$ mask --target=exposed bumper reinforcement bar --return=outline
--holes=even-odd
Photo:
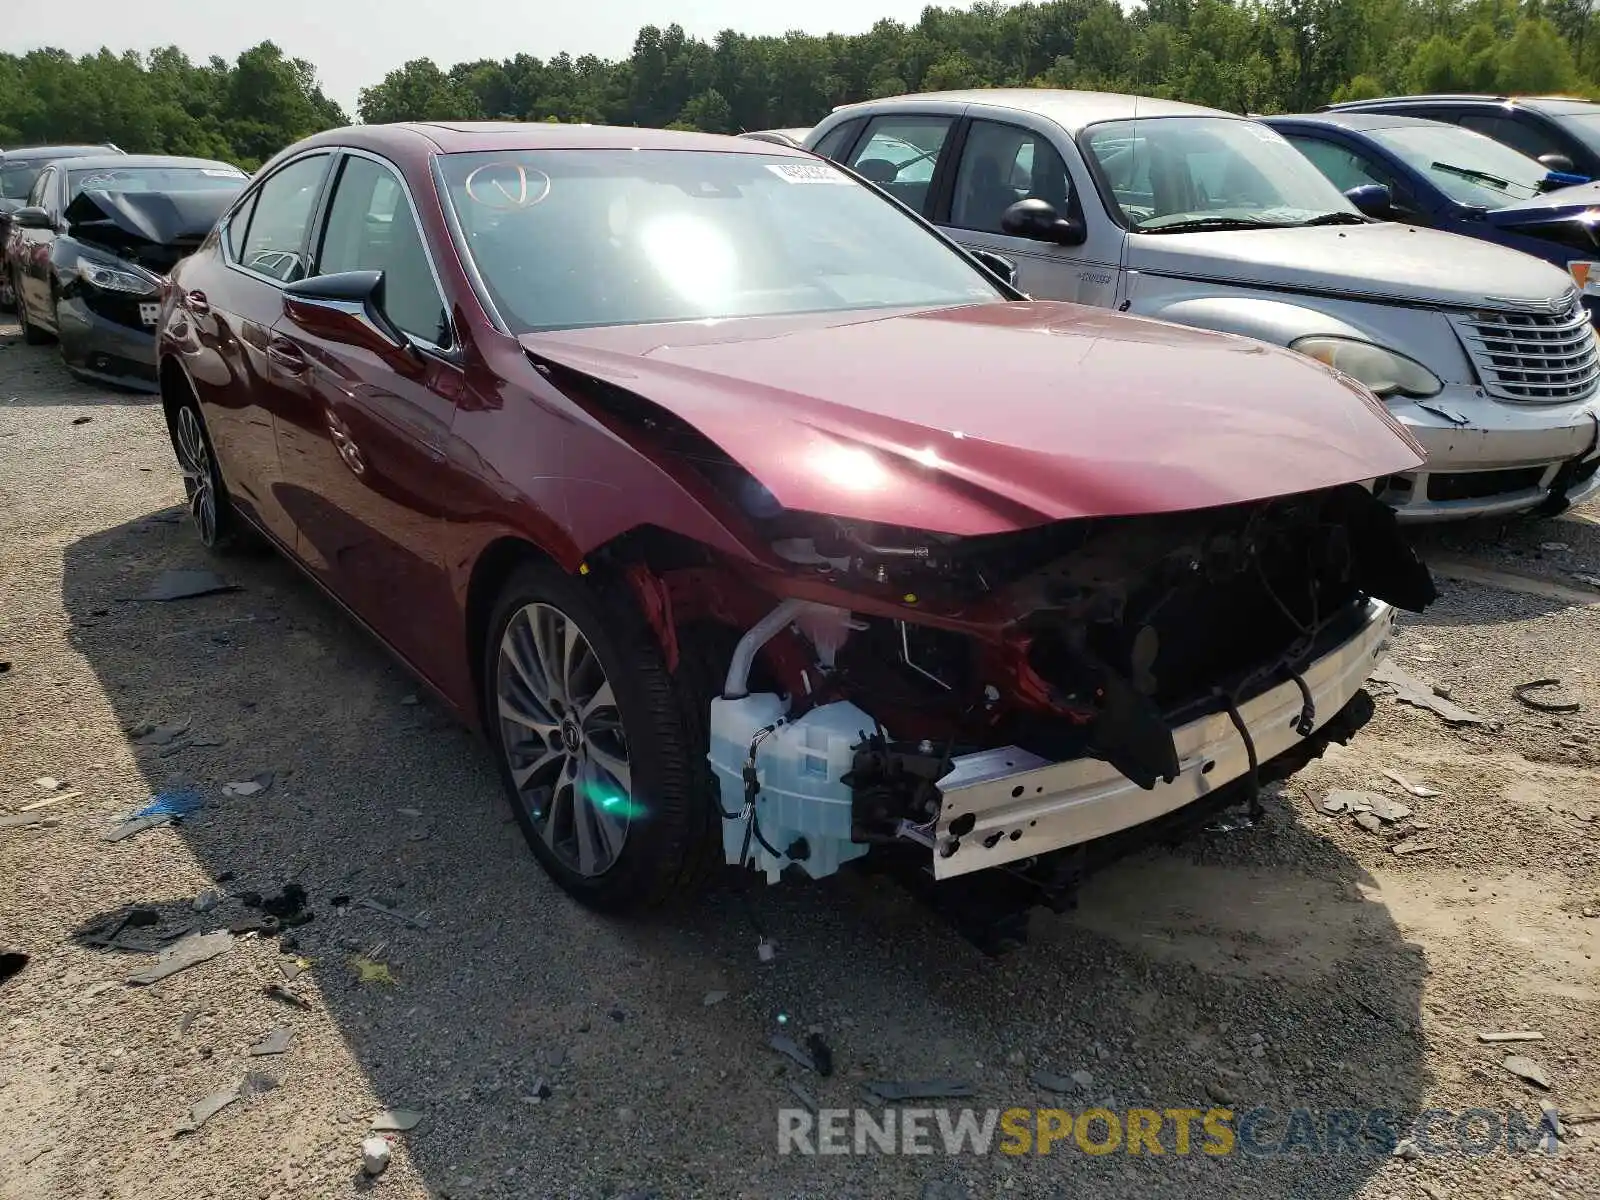
[[[1181,771],[1172,783],[1143,790],[1106,762],[1091,758],[1053,763],[1012,746],[954,758],[952,771],[938,782],[942,800],[932,858],[935,878],[946,879],[1084,843],[1163,816],[1203,798],[1248,772],[1248,753],[1226,711],[1205,716],[1173,730]],[[1301,675],[1315,703],[1318,729],[1341,711],[1369,677],[1394,626],[1394,609],[1372,600],[1356,635],[1311,664]],[[1304,700],[1298,684],[1288,681],[1242,703],[1238,708],[1263,765],[1303,740],[1296,730]]]

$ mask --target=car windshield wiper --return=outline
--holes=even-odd
[[[1317,215],[1299,223],[1303,227],[1370,223],[1369,219],[1357,213],[1333,211]]]
[[[1138,232],[1156,234],[1191,231],[1202,229],[1213,230],[1283,228],[1293,227],[1294,223],[1290,223],[1243,217],[1206,216],[1189,218],[1158,226],[1140,225],[1135,227]]]
[[[1431,164],[1431,169],[1440,171],[1472,181],[1482,183],[1502,189],[1509,189],[1511,185],[1510,181],[1474,169],[1436,161]]]

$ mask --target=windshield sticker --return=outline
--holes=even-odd
[[[539,169],[514,162],[491,162],[478,167],[467,176],[464,186],[467,196],[477,204],[496,210],[516,210],[532,207],[547,198],[551,190],[551,178]]]
[[[848,177],[828,166],[816,163],[795,162],[791,163],[766,164],[768,170],[790,184],[819,184],[851,186],[852,182]]]
[[[80,190],[102,189],[119,181],[119,177],[115,174],[98,174],[89,176],[79,184]]]
[[[230,178],[239,178],[244,177],[243,172],[234,170],[210,168],[201,168],[200,173],[207,177]]]

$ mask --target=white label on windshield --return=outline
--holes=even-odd
[[[789,184],[826,184],[850,186],[852,181],[841,173],[826,165],[814,163],[794,162],[795,163],[767,164],[767,169]]]
[[[243,177],[243,172],[222,169],[206,168],[201,168],[200,174],[210,177],[231,178],[238,178]]]

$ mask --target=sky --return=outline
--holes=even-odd
[[[750,34],[780,34],[795,27],[810,33],[866,31],[879,18],[916,22],[929,0],[809,0],[797,6],[767,0],[460,0],[159,0],[154,5],[117,0],[78,0],[67,9],[15,0],[0,23],[0,49],[17,54],[49,45],[82,55],[102,48],[148,50],[174,43],[197,61],[217,54],[231,61],[240,51],[269,38],[290,54],[317,65],[324,91],[353,114],[358,92],[407,60],[429,56],[442,67],[479,58],[504,59],[522,51],[543,59],[564,51],[615,59],[628,55],[640,26],[681,24],[688,34],[708,39],[726,27]],[[967,7],[966,0],[944,0],[953,7]]]

